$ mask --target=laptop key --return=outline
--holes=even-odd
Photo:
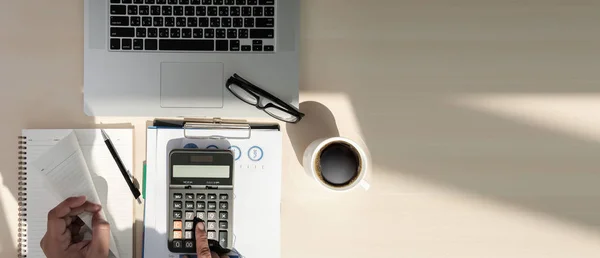
[[[244,39],[249,37],[249,33],[248,29],[239,29],[238,34],[238,38],[242,38]]]
[[[173,15],[177,16],[181,16],[184,15],[184,10],[183,6],[174,6],[173,11]]]
[[[133,44],[134,51],[135,50],[143,50],[143,39],[134,39]]]
[[[216,38],[224,38],[228,37],[226,35],[226,30],[224,29],[216,29]]]
[[[263,39],[274,38],[274,29],[251,29],[250,32],[250,38],[259,39]]]
[[[130,22],[131,26],[140,26],[141,22],[141,18],[138,16],[133,16],[130,18],[131,20]]]
[[[270,52],[274,51],[274,46],[270,45],[265,45],[264,47],[264,51]]]
[[[228,18],[221,18],[221,23],[222,27],[231,27],[231,18],[227,17]]]
[[[127,28],[114,27],[110,28],[110,36],[113,37],[134,37],[135,33],[134,28]]]
[[[237,37],[237,29],[228,29],[227,32],[227,38],[232,39],[238,38]]]
[[[152,19],[152,17],[142,17],[142,26],[149,27],[151,27],[153,22]]]
[[[228,50],[233,51],[240,51],[240,41],[238,40],[230,40],[229,46],[230,44],[230,49]]]
[[[178,28],[171,28],[170,31],[170,37],[173,38],[179,38],[180,36],[180,29]]]
[[[164,23],[163,24],[164,20],[163,22],[163,17],[154,17],[153,20],[153,25],[156,27],[162,27]]]
[[[190,51],[214,51],[215,47],[215,40],[206,40],[184,39],[177,39],[179,40],[171,39],[160,39],[159,42],[159,50],[167,50]]]
[[[122,39],[122,49],[125,50],[131,50],[132,48],[132,40],[130,39]]]
[[[198,18],[198,27],[209,27],[209,19],[207,18]]]
[[[243,45],[242,47],[242,51],[251,51],[251,46],[247,45]]]
[[[176,26],[179,27],[185,27],[187,24],[186,18],[184,17],[177,17],[176,20]]]
[[[136,37],[141,38],[146,37],[146,28],[136,28]]]
[[[203,34],[203,30],[201,29],[193,29],[193,37],[196,38],[202,38]]]
[[[257,28],[262,27],[274,27],[274,19],[272,18],[256,18],[256,22],[255,24]]]
[[[139,6],[139,15],[149,15],[150,13],[150,7],[146,5],[141,5],[143,6]]]
[[[273,7],[265,7],[264,10],[264,16],[269,16],[271,17],[275,15],[275,8]]]
[[[217,16],[218,14],[218,8],[215,6],[211,6],[207,8],[208,11],[207,12],[208,16]]]
[[[168,38],[169,36],[169,29],[167,28],[160,28],[159,31],[159,37],[162,38]]]
[[[247,4],[250,5],[257,5],[257,0],[247,0]]]
[[[110,24],[114,26],[129,26],[129,17],[125,16],[111,16],[110,19]]]
[[[145,50],[157,50],[157,40],[155,39],[146,39],[145,42]]]
[[[220,22],[220,18],[210,18],[210,27],[221,27]]]
[[[127,13],[125,5],[112,5],[111,4],[110,9],[111,14],[123,14],[123,15]]]
[[[246,0],[236,0],[236,5],[246,5]]]
[[[252,16],[252,8],[250,7],[242,7],[242,16]]]
[[[196,16],[206,16],[206,7],[204,6],[200,6],[196,7]]]
[[[127,14],[132,15],[137,15],[138,13],[138,7],[135,5],[129,5],[127,9]]]
[[[274,5],[274,0],[259,0],[259,4],[262,5]]]
[[[121,40],[121,49],[126,50],[131,50],[131,39],[125,39]]]
[[[186,6],[185,9],[185,15],[188,16],[194,16],[195,14],[195,7],[193,6]]]
[[[241,18],[233,18],[233,27],[234,27],[238,28],[243,27],[243,19]]]
[[[225,5],[234,5],[235,4],[235,0],[225,0]]]
[[[165,26],[170,27],[174,27],[175,25],[175,18],[173,17],[166,17],[165,20]]]
[[[204,32],[204,37],[207,38],[214,38],[214,29],[210,28],[212,29],[205,29]]]
[[[192,30],[188,28],[184,28],[183,30],[182,28],[182,38],[191,38],[192,36]]]
[[[218,10],[219,10],[219,16],[229,16],[229,7],[225,6],[220,6]]]
[[[241,12],[240,7],[234,6],[235,7],[230,7],[230,16],[240,16]]]
[[[187,20],[187,26],[190,27],[196,27],[198,26],[197,19],[196,17],[188,17]]]
[[[263,16],[263,8],[261,7],[254,7],[253,10],[253,15],[256,16]]]
[[[156,28],[148,28],[147,31],[148,37],[156,38],[158,34],[158,29]]]
[[[166,15],[172,15],[172,7],[170,6],[162,6],[162,15],[168,16]]]

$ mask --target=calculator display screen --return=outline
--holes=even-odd
[[[230,166],[208,165],[173,165],[173,177],[176,178],[229,178],[230,174]]]

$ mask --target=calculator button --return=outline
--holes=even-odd
[[[194,246],[194,242],[189,240],[185,241],[185,247],[188,248],[193,248]]]
[[[194,214],[195,216],[194,212],[186,211],[185,214],[185,219],[188,220],[193,220],[194,218]]]
[[[228,198],[228,194],[220,194],[219,198],[222,200],[227,200]]]
[[[205,209],[205,204],[206,206],[205,202],[201,201],[197,201],[199,202],[196,202],[196,209],[202,210]]]
[[[182,199],[182,194],[180,193],[174,193],[173,198],[176,199]]]
[[[207,225],[207,229],[211,230],[216,229],[217,225],[216,226],[216,221],[208,221]]]
[[[173,216],[175,219],[181,219],[182,217],[182,212],[180,211],[174,211]]]
[[[206,213],[204,212],[197,212],[196,215],[199,219],[206,220],[205,215],[206,217]]]
[[[226,202],[220,202],[219,205],[220,209],[223,209],[224,210],[228,209],[228,203]]]
[[[185,224],[185,228],[186,230],[190,230],[193,229],[193,221],[186,221]]]
[[[228,218],[228,212],[220,212],[219,214],[219,218],[223,220],[229,219]]]
[[[182,209],[182,202],[178,201],[175,201],[173,204],[173,208],[176,209]]]
[[[176,248],[182,248],[182,241],[180,240],[174,240],[173,243],[173,247]]]
[[[216,202],[208,202],[208,209],[211,210],[216,210]]]
[[[216,200],[217,198],[216,194],[208,194],[208,199],[211,200]]]
[[[185,202],[185,208],[188,209],[194,209],[194,202]]]
[[[216,231],[207,231],[207,237],[208,239],[217,240]]]
[[[228,227],[228,222],[226,221],[220,221],[219,224],[219,228],[222,229],[227,229]]]
[[[186,199],[194,199],[194,194],[186,194],[185,197],[186,195]]]
[[[222,247],[226,248],[227,246],[227,231],[219,231],[219,243],[221,246]]]
[[[173,221],[173,229],[182,229],[182,221]]]
[[[216,212],[208,212],[208,218],[209,220],[213,220],[216,219]]]
[[[180,230],[174,230],[173,233],[173,239],[181,239],[182,237],[182,231]]]
[[[185,233],[184,238],[187,239],[192,239],[192,231],[185,231]],[[188,247],[187,244],[186,247]]]
[[[197,199],[203,200],[206,199],[206,195],[204,194],[197,194],[196,197],[197,195]]]

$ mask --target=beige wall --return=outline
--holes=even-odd
[[[597,112],[600,106],[600,2],[579,0],[493,1],[414,1],[302,0],[301,102],[309,114],[304,125],[283,128],[291,133],[284,140],[282,257],[600,257],[600,120]],[[70,127],[88,127],[99,122],[132,124],[136,129],[136,174],[140,174],[141,162],[144,157],[144,128],[147,118],[90,118],[82,113],[82,2],[73,0],[47,1],[5,1],[0,2],[0,117],[4,122],[0,127],[0,232],[11,232],[10,237],[2,233],[0,258],[15,255],[16,215],[16,138],[21,128]],[[366,141],[372,155],[371,190],[335,195],[322,190],[303,174],[296,152],[313,137],[333,134],[337,130],[340,135]]]

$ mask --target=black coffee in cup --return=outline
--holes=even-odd
[[[335,141],[324,146],[318,154],[315,163],[316,173],[321,180],[332,187],[344,187],[352,184],[359,178],[362,167],[362,161],[359,152],[352,145],[339,141]]]

